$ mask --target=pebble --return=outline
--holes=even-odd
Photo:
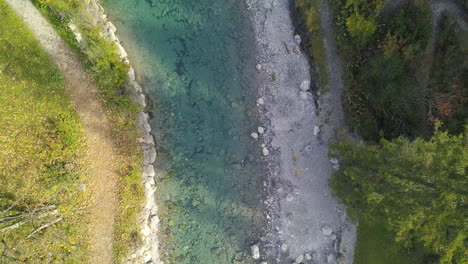
[[[260,255],[259,249],[258,245],[255,244],[251,246],[251,250],[252,256],[254,259],[259,259]]]
[[[258,128],[258,132],[259,134],[263,134],[265,131],[265,129],[263,127],[259,126]]]
[[[316,136],[320,133],[320,127],[318,126],[314,126],[313,135]]]
[[[265,146],[262,150],[263,155],[265,156],[269,155],[269,151]]]
[[[256,132],[252,132],[251,135],[252,138],[254,139],[258,139],[259,137],[259,136]]]
[[[324,226],[323,226],[321,230],[323,234],[327,236],[331,235],[333,231],[331,227],[327,225],[326,225]]]
[[[302,263],[304,259],[304,255],[300,255],[296,257],[295,262],[298,263]]]

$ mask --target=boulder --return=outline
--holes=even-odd
[[[331,227],[327,225],[326,225],[322,227],[321,230],[322,233],[327,236],[331,235],[333,231]]]
[[[317,136],[320,132],[320,127],[318,126],[314,126],[313,133],[314,136]]]
[[[128,70],[128,81],[131,82],[135,81],[135,72],[133,67],[130,67]]]
[[[259,134],[263,134],[265,131],[265,129],[263,127],[259,126],[258,128],[258,132]]]
[[[112,31],[114,34],[117,30],[117,29],[113,24],[113,23],[109,21],[107,22],[106,23],[106,29],[107,27],[108,31]]]
[[[282,252],[286,252],[288,249],[288,245],[286,243],[282,243],[281,246],[281,250]]]
[[[269,155],[269,151],[265,146],[262,150],[263,155],[265,156]]]
[[[308,91],[310,88],[310,81],[306,80],[305,80],[301,82],[300,89],[302,91]]]
[[[299,45],[301,44],[301,39],[300,35],[296,35],[294,36],[294,40],[298,46]]]
[[[251,250],[252,256],[254,259],[258,259],[260,258],[260,254],[258,245],[255,244],[251,246]]]
[[[261,64],[257,64],[256,67],[257,70],[260,71],[262,70],[262,65]]]
[[[257,138],[258,140],[259,136],[256,132],[252,132],[251,135],[252,138],[256,140]]]
[[[155,172],[154,167],[153,165],[146,165],[144,166],[143,167],[143,176],[146,177],[153,177],[155,176]]]
[[[295,260],[296,263],[302,263],[304,259],[304,255],[300,254],[302,255],[297,256]]]
[[[264,102],[263,98],[258,98],[256,102],[258,105],[263,105],[264,103]]]

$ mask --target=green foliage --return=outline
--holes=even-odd
[[[31,0],[49,20],[53,24],[57,31],[68,44],[73,47],[99,86],[101,97],[107,112],[111,125],[114,142],[119,152],[119,163],[121,167],[119,171],[119,211],[116,221],[114,236],[114,258],[120,260],[127,256],[130,248],[138,244],[140,231],[139,220],[144,195],[141,182],[141,173],[142,155],[139,142],[139,132],[136,125],[138,107],[133,104],[127,95],[122,95],[119,91],[125,91],[125,86],[127,79],[128,64],[122,61],[116,53],[116,45],[105,38],[100,34],[102,30],[101,26],[95,26],[89,22],[93,20],[85,9],[82,0]],[[71,22],[75,23],[83,37],[83,43],[78,45],[72,33],[67,26]]]
[[[318,1],[302,0],[295,1],[295,14],[298,25],[297,29],[301,34],[303,40],[301,44],[309,54],[318,70],[320,83],[319,87],[324,90],[325,90],[329,78],[324,44],[322,38],[323,34],[321,29],[320,18],[318,12]]]
[[[87,247],[86,240],[86,227],[80,219],[82,215],[81,211],[85,205],[85,198],[78,188],[79,183],[84,180],[82,155],[84,150],[81,126],[68,98],[64,93],[62,76],[40,48],[36,39],[4,1],[0,0],[0,77],[0,236],[0,263],[83,263],[86,258]],[[49,226],[33,234],[36,230],[59,219],[57,223]]]
[[[343,158],[342,168],[335,173],[332,183],[342,201],[349,206],[351,214],[356,215],[359,209],[363,215],[380,215],[385,217],[387,226],[395,235],[395,240],[410,249],[418,244],[422,244],[431,252],[440,256],[440,263],[464,263],[468,228],[465,222],[468,215],[466,201],[468,186],[467,170],[468,166],[468,150],[467,145],[468,125],[464,134],[451,136],[446,132],[436,131],[433,137],[428,141],[418,138],[413,141],[400,137],[392,141],[382,140],[379,145],[357,144],[347,140],[335,145],[334,148]]]
[[[424,251],[418,248],[416,248],[410,251],[401,246],[402,245],[394,240],[394,233],[387,229],[385,220],[381,217],[372,217],[368,216],[359,218],[358,233],[355,250],[354,263],[357,264],[392,264],[396,263],[401,264],[430,264],[430,259],[424,256]]]
[[[435,44],[434,65],[431,70],[428,88],[433,97],[436,104],[432,110],[432,114],[438,119],[444,122],[446,128],[452,133],[461,133],[465,124],[468,122],[468,60],[466,59],[468,56],[468,33],[460,29],[458,25],[454,19],[444,16],[440,26],[441,29],[438,40]],[[444,100],[446,104],[444,110]]]
[[[355,12],[350,16],[346,19],[346,23],[347,29],[350,34],[355,40],[358,45],[362,46],[369,42],[369,41],[375,32],[377,27],[375,20],[371,18],[365,18],[361,13]]]
[[[417,65],[422,56],[430,35],[431,30],[427,7],[409,3],[391,15],[380,16],[380,11],[383,7],[383,1],[343,0],[336,0],[334,4],[337,10],[336,22],[337,26],[337,42],[345,63],[346,76],[345,99],[345,107],[347,119],[351,127],[358,132],[366,139],[377,140],[382,134],[389,139],[403,135],[416,136],[429,134],[425,117],[428,110],[428,99],[430,95],[418,85],[416,78]]]

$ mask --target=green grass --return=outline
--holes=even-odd
[[[55,28],[61,36],[74,50],[98,85],[102,100],[110,121],[113,139],[119,153],[119,164],[121,164],[119,171],[119,211],[117,216],[114,237],[114,260],[117,264],[128,255],[129,251],[140,243],[140,231],[139,218],[144,197],[141,175],[142,154],[139,141],[139,132],[136,125],[138,107],[131,102],[128,96],[119,94],[116,89],[125,90],[125,84],[127,80],[127,73],[128,65],[122,62],[119,56],[115,53],[116,49],[115,45],[100,35],[101,29],[90,24],[89,14],[84,8],[82,0],[52,0],[48,1],[38,0],[31,0]],[[83,46],[79,46],[67,26],[71,22],[77,25],[84,38]]]
[[[394,239],[394,234],[393,234],[385,228],[385,222],[381,219],[374,219],[360,218],[358,229],[358,234],[355,252],[355,257],[354,264],[361,264],[425,264],[422,259],[420,252],[414,251],[409,252],[398,244]]]
[[[85,180],[85,163],[81,157],[85,150],[81,125],[63,88],[63,81],[59,72],[40,48],[36,39],[4,1],[0,0],[0,67],[0,219],[10,219],[0,224],[0,263],[85,263],[88,249],[86,226],[81,220],[87,199],[79,189],[79,184]],[[58,220],[58,222],[31,235],[38,228]]]

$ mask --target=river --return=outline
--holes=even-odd
[[[127,52],[147,95],[151,99],[150,116],[158,154],[156,163],[157,177],[157,201],[160,212],[160,252],[164,263],[211,264],[254,263],[250,253],[250,244],[257,243],[266,221],[263,212],[264,188],[260,150],[249,134],[257,128],[255,104],[256,97],[255,40],[252,27],[243,1],[227,0],[154,0],[154,5],[148,0],[104,0],[103,4],[110,19],[118,28],[118,35]]]

